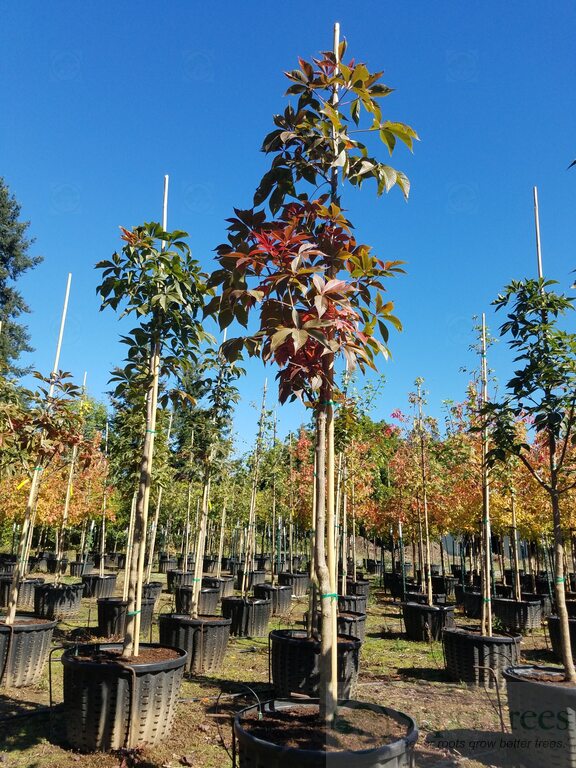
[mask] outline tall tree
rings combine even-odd
[[[2,325],[0,332],[0,370],[4,369],[14,376],[20,376],[26,371],[14,365],[22,353],[32,351],[29,341],[29,334],[27,328],[19,319],[21,315],[30,312],[29,308],[20,292],[13,286],[21,275],[41,262],[42,258],[38,256],[32,257],[28,255],[28,250],[33,242],[25,236],[30,223],[19,220],[21,209],[2,177],[0,177],[0,321]]]

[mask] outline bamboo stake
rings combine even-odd
[[[106,548],[106,522],[107,500],[108,460],[108,449],[109,429],[108,420],[106,420],[105,431],[105,452],[106,470],[104,478],[104,487],[102,505],[101,533],[100,536],[100,553],[99,574],[100,578],[104,576],[104,564]]]
[[[418,420],[419,426],[420,448],[420,462],[422,489],[422,500],[424,516],[424,527],[426,554],[426,561],[424,565],[425,571],[426,589],[428,605],[433,606],[433,597],[431,577],[431,554],[429,524],[427,497],[427,478],[426,473],[425,450],[422,401],[421,385],[422,381],[417,379]]]
[[[267,378],[264,383],[258,430],[254,455],[254,461],[249,512],[249,518],[247,538],[246,557],[244,565],[241,589],[243,598],[246,598],[248,586],[248,572],[254,570],[255,540],[257,488],[259,477],[259,467],[264,427],[265,410],[267,386]]]
[[[290,480],[290,511],[289,534],[289,571],[291,574],[294,570],[293,532],[294,506],[294,488],[293,465],[293,456],[292,433],[289,433],[289,448]]]
[[[487,462],[488,440],[488,428],[486,424],[482,430],[482,487],[483,509],[484,555],[484,566],[482,570],[482,587],[483,599],[481,623],[482,627],[481,631],[483,635],[492,636],[491,576],[492,557],[491,552],[490,500],[490,480]],[[488,386],[486,344],[486,330],[485,315],[483,312],[482,317],[481,344],[482,378],[482,406],[486,405],[488,401]]]
[[[221,576],[223,552],[224,550],[224,546],[225,528],[226,518],[227,496],[224,496],[222,505],[222,509],[220,525],[220,535],[219,542],[217,566],[216,577],[219,579]]]
[[[271,547],[272,580],[272,585],[276,584],[277,577],[275,561],[276,551],[276,543],[275,539],[276,529],[276,465],[274,461],[273,467],[272,486],[272,524]],[[276,450],[277,434],[277,419],[276,410],[274,410],[273,433],[273,449]],[[292,477],[291,479],[291,486],[292,484]]]
[[[326,530],[327,564],[331,595],[337,594],[337,560],[335,548],[335,464],[333,395],[334,385],[334,355],[325,355],[329,383],[326,400]],[[323,622],[322,641],[322,654],[330,654],[330,676],[326,694],[326,711],[322,711],[322,701],[320,705],[321,716],[323,714],[327,723],[332,724],[336,714],[337,696],[337,622],[335,597],[324,599],[324,611],[328,614]],[[339,22],[334,24],[333,48],[336,64],[336,73],[339,68],[340,29]],[[337,190],[338,178],[337,166],[333,166],[331,178],[331,202],[335,204],[338,200]],[[333,92],[332,107],[337,112],[339,100],[337,86]],[[331,266],[330,277],[334,277],[336,270]],[[336,148],[336,132],[333,128],[334,144]],[[329,633],[325,631],[329,626]]]
[[[342,551],[342,573],[340,594],[345,596],[347,592],[348,558],[348,520],[347,499],[348,495],[347,488],[347,463],[344,459],[342,470],[342,524],[343,528],[342,533],[343,544]]]
[[[517,522],[516,515],[515,490],[512,488],[511,495],[511,509],[512,527],[511,532],[512,546],[513,564],[514,572],[513,577],[514,595],[514,599],[518,601],[521,599],[521,593],[519,567],[518,547],[517,538]]]

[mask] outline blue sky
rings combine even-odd
[[[407,275],[390,282],[389,292],[405,330],[391,337],[392,362],[380,364],[387,382],[373,415],[385,418],[397,407],[404,408],[415,377],[425,377],[430,412],[439,416],[443,399],[462,399],[467,379],[460,366],[471,365],[472,317],[486,310],[493,331],[498,327],[489,304],[509,279],[535,274],[532,186],[539,187],[544,270],[568,289],[576,263],[576,171],[565,171],[576,154],[576,6],[567,0],[545,3],[533,0],[380,3],[318,2],[263,3],[135,2],[0,2],[0,83],[3,107],[0,119],[0,172],[21,204],[44,263],[20,281],[33,313],[27,319],[36,351],[29,361],[47,374],[51,368],[67,273],[73,272],[72,295],[60,366],[81,378],[87,369],[89,392],[98,398],[107,388],[108,371],[123,358],[116,315],[98,312],[96,263],[119,246],[118,228],[160,218],[163,174],[170,174],[169,227],[188,230],[194,254],[208,270],[214,267],[213,248],[225,239],[225,220],[234,206],[247,207],[268,160],[258,151],[275,113],[285,108],[283,71],[330,45],[333,21],[340,21],[350,55],[385,73],[384,82],[397,89],[384,103],[385,117],[410,123],[422,137],[413,155],[400,149],[391,163],[408,173],[413,187],[408,204],[397,190],[378,200],[370,188],[344,191],[343,200],[360,238],[387,259],[405,260]],[[256,418],[249,402],[258,400],[265,373],[260,362],[251,362],[241,387],[243,399],[236,416],[241,450],[253,436]],[[283,406],[278,413],[281,434],[293,429],[305,415],[299,406]],[[491,351],[491,363],[502,380],[510,370],[509,355],[501,343]]]

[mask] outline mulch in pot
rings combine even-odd
[[[352,709],[340,710],[333,728],[327,730],[319,723],[318,716],[319,710],[317,706],[295,706],[289,709],[267,712],[261,720],[257,713],[247,715],[242,721],[242,727],[254,737],[269,741],[281,747],[332,752],[366,750],[402,739],[406,734],[406,728],[392,718],[366,709]]]

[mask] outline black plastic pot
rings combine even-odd
[[[456,583],[454,587],[454,598],[457,606],[463,605],[464,595],[464,588],[462,584]]]
[[[393,719],[405,728],[405,735],[401,738],[385,745],[375,745],[371,748],[360,751],[338,751],[308,750],[276,745],[273,741],[273,728],[266,733],[266,739],[257,737],[244,727],[244,720],[249,717],[253,724],[255,715],[266,720],[266,713],[288,709],[296,705],[294,701],[272,700],[260,706],[252,706],[236,715],[233,724],[233,751],[234,757],[233,768],[327,768],[408,768],[413,765],[413,750],[418,737],[418,731],[414,720],[407,715],[375,704],[365,702],[345,701],[340,703],[339,709],[344,715],[346,708],[368,710]],[[297,707],[318,706],[318,701],[297,702]]]
[[[448,598],[453,598],[455,593],[456,577],[447,575],[445,576],[432,576],[431,579],[433,592],[439,594],[444,594]]]
[[[209,588],[218,588],[220,592],[220,598],[231,596],[234,594],[234,585],[235,579],[231,576],[222,576],[219,578],[207,576],[202,578],[202,586]]]
[[[552,602],[548,594],[542,594],[527,592],[521,592],[521,600],[530,602],[539,601],[541,605],[541,618],[544,619],[549,617],[552,613]],[[576,600],[574,604],[575,610],[574,616],[576,617]]]
[[[266,599],[231,597],[222,599],[222,615],[231,620],[230,634],[234,636],[247,637],[258,637],[265,636],[268,632],[268,624],[272,614],[272,600]]]
[[[122,637],[125,633],[125,623],[127,618],[128,606],[128,601],[117,597],[111,597],[109,598],[101,598],[97,600],[98,620],[98,633],[100,637],[108,638],[113,637]],[[140,633],[145,636],[149,635],[151,626],[155,602],[153,598],[146,598],[142,597]]]
[[[48,573],[52,574],[56,574],[57,572],[61,574],[65,574],[69,562],[67,558],[63,558],[60,560],[58,560],[55,557],[47,559],[47,569]]]
[[[81,601],[84,589],[84,583],[77,583],[70,585],[62,584],[58,585],[50,583],[48,584],[37,584],[34,588],[34,611],[35,615],[41,618],[52,619],[59,619],[75,615],[79,612],[81,605]]]
[[[276,693],[279,697],[288,697],[295,694],[303,694],[309,696],[317,696],[319,691],[319,668],[320,642],[313,638],[309,638],[304,630],[288,629],[272,630],[269,635],[270,645],[270,663],[271,677]],[[339,634],[337,646],[338,670],[338,699],[346,699],[352,695],[357,682],[361,642],[359,639]]]
[[[576,707],[576,685],[562,684],[564,677],[564,670],[556,667],[543,667],[524,665],[512,665],[504,670],[503,675],[506,681],[509,714],[512,733],[511,740],[516,741],[515,758],[525,768],[576,768],[576,724],[574,714]],[[544,679],[538,680],[539,675]]]
[[[338,611],[345,613],[353,612],[366,614],[367,604],[367,597],[360,595],[338,595]]]
[[[80,561],[69,562],[69,572],[70,576],[75,577],[80,577],[88,573],[92,570],[92,563]]]
[[[270,584],[259,584],[254,586],[254,597],[264,599],[271,599],[272,603],[272,615],[284,615],[291,609],[292,599],[292,590],[290,586],[274,586]]]
[[[198,597],[198,612],[202,615],[216,615],[218,602],[220,598],[220,592],[218,588],[201,588]],[[190,614],[192,611],[192,603],[194,586],[181,586],[176,589],[175,596],[175,601],[176,613],[181,614]]]
[[[366,614],[354,612],[348,612],[344,613],[338,613],[337,618],[338,635],[345,635],[357,638],[363,642],[365,638],[366,628]]]
[[[260,556],[256,557],[256,566],[258,570],[271,571],[271,560],[269,556],[263,555],[265,556]]]
[[[64,669],[64,719],[68,744],[81,751],[104,751],[158,744],[169,735],[174,717],[183,673],[187,658],[186,652],[179,648],[170,648],[176,654],[174,658],[152,663],[140,663],[102,662],[92,657],[100,650],[118,650],[120,646],[112,644],[95,644],[66,649],[61,658]],[[139,649],[162,648],[157,644],[142,644]]]
[[[346,590],[348,594],[363,596],[368,598],[369,592],[370,584],[368,580],[358,580],[356,581],[347,581]]]
[[[463,605],[465,614],[467,618],[477,619],[481,618],[482,604],[482,595],[478,592],[464,590],[463,597]]]
[[[187,568],[184,567],[184,555],[179,555],[177,559],[177,569],[183,571],[193,571],[195,563],[195,555],[190,553],[187,557]]]
[[[166,575],[170,571],[176,569],[177,565],[177,559],[174,557],[161,557],[159,561],[159,572]]]
[[[167,588],[169,592],[174,593],[178,587],[185,586],[191,586],[194,582],[194,571],[183,571],[179,569],[172,569],[167,572]]]
[[[454,626],[454,605],[443,605],[431,606],[414,603],[403,603],[402,608],[406,634],[410,640],[421,641],[440,640],[443,628]]]
[[[23,579],[20,583],[17,606],[23,610],[33,610],[34,606],[34,599],[35,587],[44,583],[43,577]],[[0,607],[6,607],[9,605],[12,580],[12,576],[2,575],[0,578]]]
[[[100,576],[97,574],[82,575],[82,581],[84,585],[84,597],[91,598],[104,598],[113,596],[116,585],[117,574]]]
[[[410,592],[406,592],[406,602],[414,602],[422,604],[427,604],[427,595],[423,592]],[[433,594],[433,605],[445,605],[447,602],[447,598],[446,594]]]
[[[305,595],[309,586],[309,576],[307,573],[289,572],[282,572],[278,574],[278,583],[282,586],[290,586],[292,589],[292,595],[296,597],[300,597]]]
[[[520,634],[500,634],[492,636],[484,636],[470,628],[461,628],[453,627],[444,629],[442,636],[445,664],[449,676],[454,680],[470,684],[487,686],[491,688],[496,686],[496,680],[490,669],[500,678],[504,669],[509,665],[518,663],[520,656],[520,645],[522,638]]]
[[[492,603],[494,615],[499,619],[501,623],[506,629],[514,631],[526,631],[541,628],[541,603],[539,599],[532,601],[516,601],[511,599],[493,598]]]
[[[155,601],[159,598],[162,592],[163,586],[162,582],[158,581],[152,581],[143,585],[142,597],[149,599],[153,599]]]
[[[223,663],[230,633],[231,619],[214,616],[200,616],[196,618],[180,614],[160,614],[159,619],[159,635],[161,644],[174,646],[186,650],[188,656],[185,671],[195,674],[208,674],[218,671]]]
[[[250,590],[257,584],[265,583],[266,577],[266,572],[261,570],[256,570],[247,572],[246,586],[247,590]],[[242,568],[238,568],[236,576],[236,588],[241,591],[244,577],[244,571]]]
[[[209,574],[214,574],[217,569],[217,558],[209,556],[204,556],[203,563],[203,572]]]
[[[17,688],[35,685],[40,681],[50,649],[53,632],[57,624],[57,620],[41,621],[28,617],[16,615],[14,625],[8,626],[0,621],[0,686]]]
[[[560,626],[560,622],[558,616],[550,616],[547,621],[550,639],[553,652],[560,661],[562,660]],[[576,659],[576,618],[569,618],[569,626],[570,640],[572,652],[572,657]]]

